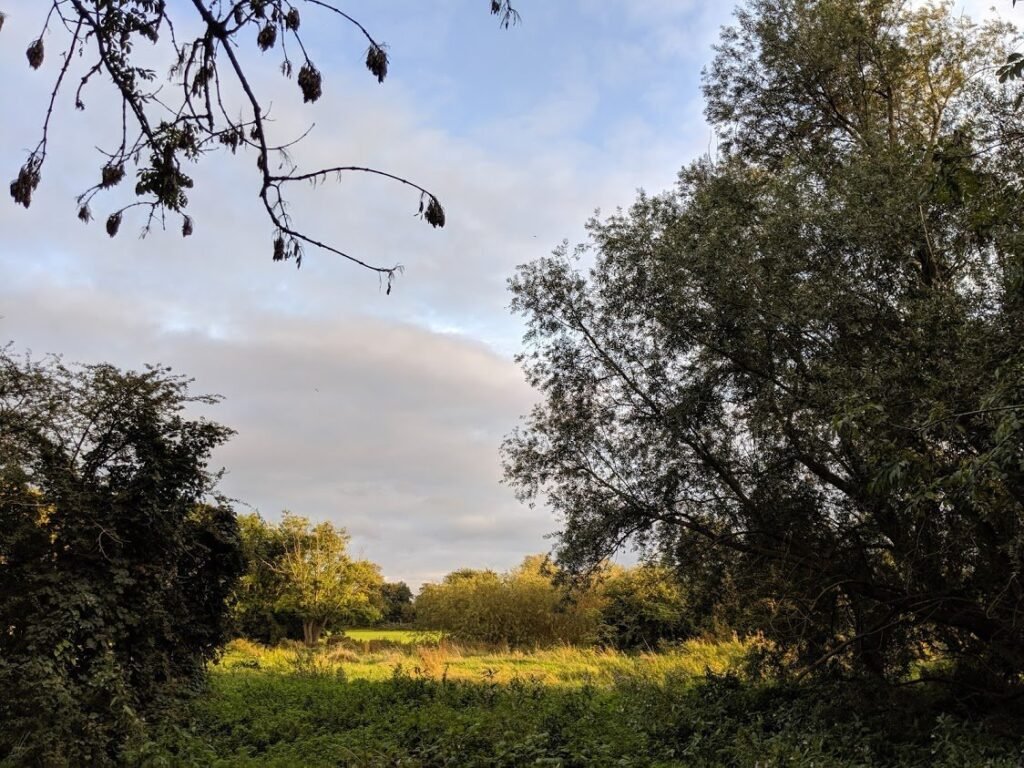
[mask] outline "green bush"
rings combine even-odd
[[[212,399],[189,396],[187,381],[156,367],[137,374],[105,365],[67,368],[54,358],[41,363],[11,357],[8,349],[0,349],[0,692],[0,762],[7,765],[102,766],[116,762],[126,741],[143,736],[143,723],[161,715],[181,696],[201,691],[205,665],[226,637],[226,599],[241,566],[237,524],[230,508],[213,502],[216,475],[206,470],[210,452],[231,434],[225,427],[181,415],[187,405]]]
[[[501,575],[491,571],[460,570],[449,574],[440,585],[424,585],[416,599],[415,612],[418,624],[425,628],[442,630],[459,640],[522,647],[534,647],[560,643],[581,644],[594,642],[598,636],[600,623],[599,598],[593,593],[571,594],[555,584],[553,571],[542,556],[528,557],[518,569]]]

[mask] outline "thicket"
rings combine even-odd
[[[201,688],[206,663],[228,637],[227,598],[242,565],[235,513],[215,494],[217,475],[207,468],[211,451],[226,440],[231,431],[215,423],[186,416],[185,409],[215,401],[189,394],[188,381],[160,367],[132,373],[109,365],[65,366],[59,359],[31,360],[2,347],[0,353],[0,763],[5,765],[104,766],[121,761],[124,744],[143,735],[143,723],[165,716],[177,701]]]
[[[424,629],[441,629],[463,640],[522,647],[530,647],[560,643],[587,644],[597,640],[600,608],[593,595],[585,593],[571,597],[555,584],[553,568],[546,558],[538,555],[529,557],[517,568],[505,574],[487,570],[462,569],[448,574],[441,583],[424,585],[415,599],[416,620]]]
[[[629,567],[607,566],[584,581],[567,582],[560,577],[557,567],[542,554],[527,557],[519,567],[503,574],[488,570],[461,569],[448,574],[441,583],[424,585],[414,603],[416,621],[420,628],[442,630],[457,640],[529,649],[558,644],[601,645],[624,649],[654,650],[668,642],[704,635],[730,636],[735,629],[718,621],[714,614],[701,613],[706,597],[689,588],[670,567],[651,563]]]

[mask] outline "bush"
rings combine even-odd
[[[599,599],[593,591],[571,594],[554,583],[554,571],[542,556],[534,556],[526,559],[519,569],[500,575],[492,571],[461,570],[449,574],[441,584],[424,586],[415,600],[415,611],[418,624],[425,628],[444,630],[459,640],[521,647],[535,647],[560,643],[579,644],[593,643],[597,638],[600,624]]]
[[[214,656],[227,631],[226,598],[241,567],[237,524],[231,508],[211,503],[216,477],[206,469],[211,451],[228,437],[229,430],[211,422],[185,419],[180,412],[190,403],[212,401],[188,395],[188,382],[156,367],[139,374],[101,365],[69,369],[53,358],[43,363],[14,359],[0,347],[0,628],[0,762],[17,765],[102,766],[116,762],[126,742],[143,734],[143,723],[203,686],[205,662]]]

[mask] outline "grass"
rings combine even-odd
[[[551,686],[609,685],[622,677],[641,678],[661,681],[671,676],[695,677],[709,671],[718,674],[738,671],[744,659],[745,647],[741,642],[716,642],[690,641],[671,651],[662,653],[626,654],[611,650],[565,647],[534,651],[475,649],[435,638],[428,644],[397,643],[385,638],[334,643],[313,653],[296,643],[269,649],[246,641],[235,641],[228,646],[214,675],[240,670],[256,670],[281,674],[309,671],[351,680],[381,681],[391,679],[397,670],[418,677],[436,680],[506,683],[519,679]]]
[[[343,634],[347,637],[360,642],[382,641],[402,645],[421,645],[439,642],[442,637],[442,633],[438,631],[410,630],[372,629],[353,629],[345,630]]]
[[[745,681],[742,675],[744,644],[691,641],[665,653],[632,655],[591,649],[558,648],[526,653],[466,648],[432,636],[425,645],[389,637],[355,637],[309,651],[297,645],[267,648],[242,641],[233,642],[212,672],[209,691],[194,703],[185,722],[157,727],[154,739],[128,757],[131,765],[242,767],[398,766],[419,767],[617,766],[623,768],[683,766],[775,766],[822,767],[911,766],[1017,768],[1022,754],[1019,730],[1012,724],[998,728],[998,718],[981,719],[946,706],[932,691],[841,687],[812,687]]]

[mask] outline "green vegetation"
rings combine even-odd
[[[0,758],[6,765],[103,766],[116,762],[123,742],[142,733],[145,722],[164,716],[177,697],[202,688],[204,665],[228,637],[227,599],[242,564],[236,516],[216,495],[216,475],[206,468],[211,451],[226,440],[231,431],[212,422],[184,417],[186,408],[212,399],[190,395],[187,381],[160,367],[132,373],[107,365],[67,367],[56,359],[35,362],[0,346],[0,692]]]
[[[360,642],[380,641],[402,645],[410,645],[423,644],[440,641],[443,633],[439,631],[421,630],[364,628],[366,629],[347,629],[343,631],[344,636]]]
[[[945,3],[886,0],[748,0],[720,41],[704,81],[707,115],[721,139],[719,154],[684,167],[676,189],[590,225],[590,242],[521,267],[511,282],[514,308],[528,324],[522,363],[540,401],[504,445],[506,478],[524,500],[545,499],[564,522],[554,561],[535,555],[510,572],[458,569],[413,597],[405,583],[385,584],[375,564],[350,558],[346,530],[286,514],[278,524],[235,514],[218,495],[209,459],[231,430],[185,414],[202,399],[163,367],[128,373],[108,365],[70,367],[0,353],[0,753],[1,765],[392,766],[1019,766],[1024,718],[1024,206],[1024,113],[1015,83],[1024,59],[1006,59],[1015,38],[1005,25],[974,26]],[[113,154],[98,189],[114,185],[151,150],[159,168],[141,167],[136,206],[185,215],[178,156],[198,153],[194,112]],[[280,0],[236,2],[231,32],[196,0],[208,34],[189,49],[207,57],[192,91],[209,96],[215,55],[241,27],[259,25],[264,49],[299,22]],[[164,2],[76,3],[75,15],[125,58],[135,33],[167,18]],[[245,88],[257,120],[199,132],[236,148],[240,134],[256,139],[264,193],[298,177],[272,176],[256,100]],[[263,197],[277,233],[274,258],[299,257],[304,236],[286,226],[283,199]],[[46,153],[40,144],[10,190],[27,207]],[[608,567],[608,557],[632,542],[646,558],[634,569]],[[308,61],[297,77],[303,92],[319,96],[320,76]],[[430,224],[445,221],[438,200],[418,186]],[[367,63],[382,80],[387,56],[372,39]],[[149,97],[125,84],[125,104],[137,107]],[[27,52],[33,68],[43,63],[42,37]],[[381,620],[410,628],[348,630]]]
[[[599,595],[593,589],[570,594],[554,582],[555,570],[545,556],[527,557],[519,567],[505,574],[464,569],[449,573],[441,583],[424,585],[415,601],[415,613],[420,626],[439,628],[461,640],[524,647],[562,643],[585,644],[596,640],[600,624]]]
[[[511,281],[513,308],[528,324],[521,364],[541,401],[505,443],[506,478],[526,501],[541,497],[563,522],[556,560],[567,571],[584,574],[629,540],[672,565],[687,590],[711,598],[703,616],[719,611],[736,630],[756,629],[770,635],[783,663],[819,676],[870,676],[900,683],[914,664],[938,652],[952,661],[949,683],[992,692],[1020,687],[1024,664],[1024,398],[1024,208],[1020,204],[1024,111],[1016,108],[1017,87],[999,83],[995,73],[1016,41],[1007,25],[974,26],[947,2],[927,4],[887,0],[748,0],[723,34],[704,79],[706,114],[720,140],[718,154],[683,167],[676,189],[657,196],[641,194],[630,209],[590,223],[590,241],[523,266]]]
[[[236,641],[212,673],[210,691],[193,705],[188,728],[168,727],[134,756],[140,765],[242,767],[395,766],[510,767],[527,766],[783,766],[987,766],[994,768],[1017,766],[1022,753],[1019,735],[995,718],[977,724],[935,694],[842,686],[806,686],[745,682],[741,674],[744,646],[735,642],[720,644],[692,641],[664,654],[635,655],[565,647],[536,653],[471,651],[455,646],[410,647],[360,655],[341,645],[311,652],[300,645],[271,649]]]
[[[364,560],[353,560],[347,553],[348,533],[328,522],[312,525],[309,520],[285,511],[279,524],[270,523],[253,514],[239,517],[246,567],[234,594],[234,608],[239,634],[259,640],[275,640],[293,636],[299,627],[306,645],[315,645],[324,631],[348,624],[363,624],[383,618],[385,584],[376,565]]]

